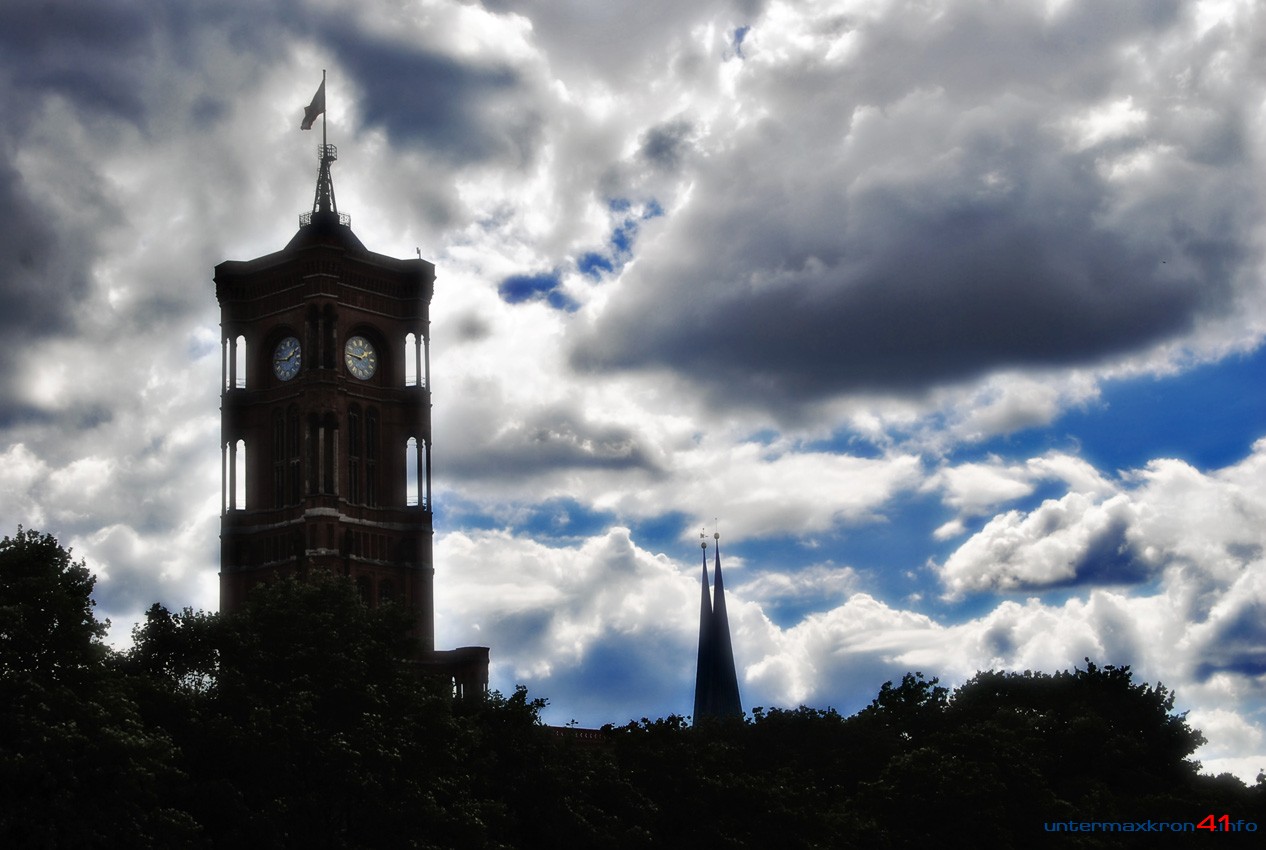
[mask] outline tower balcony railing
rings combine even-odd
[[[307,226],[311,224],[314,215],[319,213],[307,212],[299,215],[300,226]],[[337,213],[338,223],[343,226],[350,228],[351,216],[345,213]]]

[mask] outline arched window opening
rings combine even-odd
[[[226,513],[230,508],[231,501],[230,499],[232,470],[230,442],[223,442],[221,447],[222,451],[221,473],[222,483],[222,496],[221,505],[222,515]]]
[[[420,446],[419,459],[419,503],[423,510],[431,511],[431,494],[430,445],[429,441]]]
[[[419,364],[417,355],[418,349],[418,337],[413,333],[408,333],[405,338],[404,351],[405,375],[405,386],[411,387],[418,385]]]
[[[239,510],[246,509],[246,445],[244,440],[240,439],[234,444],[233,471],[234,475],[233,496],[233,508]]]
[[[415,507],[419,505],[419,467],[418,463],[419,455],[417,438],[411,437],[407,440],[405,452],[406,478],[406,506]]]
[[[367,576],[363,575],[357,578],[356,583],[358,594],[362,603],[368,607],[373,607],[374,603],[373,598],[372,580]]]
[[[394,582],[388,579],[384,579],[379,584],[379,604],[388,604],[396,601],[397,595]]]
[[[242,335],[238,335],[234,340],[233,348],[234,360],[234,387],[241,389],[246,387],[247,361],[246,357],[247,351],[246,338]]]

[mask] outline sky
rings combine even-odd
[[[11,0],[0,7],[0,442],[0,521],[53,533],[99,576],[94,598],[119,647],[148,606],[218,608],[220,355],[213,266],[280,250],[312,204],[319,137],[298,128],[324,68],[338,207],[371,251],[437,264],[432,328],[437,646],[489,645],[492,686],[548,698],[547,721],[592,726],[691,711],[698,620],[700,531],[719,532],[743,706],[864,708],[886,681],[916,670],[955,686],[982,669],[1057,671],[1092,662],[1131,666],[1140,681],[1163,683],[1209,741],[1196,753],[1206,769],[1252,779],[1266,764],[1266,209],[1266,8],[1253,2],[902,0],[774,2],[297,0],[205,3]]]

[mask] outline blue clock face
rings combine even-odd
[[[348,339],[345,345],[345,363],[350,373],[355,377],[361,380],[368,380],[375,373],[377,366],[377,356],[374,347],[367,339],[358,335]]]
[[[301,350],[300,343],[294,336],[286,338],[279,342],[275,350],[272,363],[274,373],[281,381],[289,381],[298,374],[301,364]]]

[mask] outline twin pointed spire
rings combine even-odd
[[[741,717],[743,713],[740,701],[734,657],[729,628],[719,550],[719,533],[714,533],[715,547],[714,573],[715,583],[711,597],[709,591],[706,549],[706,538],[701,541],[703,556],[700,621],[694,712],[694,723],[704,718]]]

